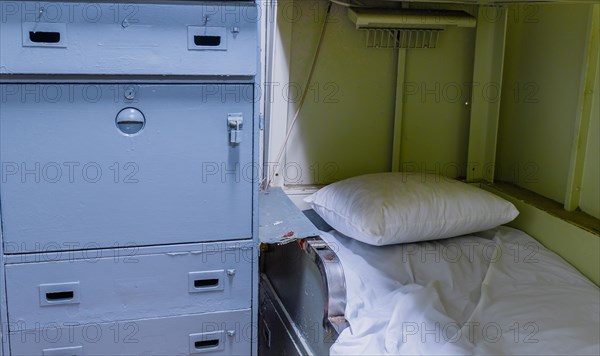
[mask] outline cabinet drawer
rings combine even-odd
[[[59,322],[95,322],[137,319],[247,308],[251,307],[252,265],[252,248],[234,248],[220,249],[209,243],[204,251],[183,252],[129,257],[125,260],[110,258],[70,261],[16,264],[6,266],[7,301],[9,312],[9,327],[11,331],[30,329],[35,325],[44,326]]]
[[[250,355],[252,336],[252,314],[250,309],[243,310],[161,318],[145,319],[117,322],[66,324],[56,323],[52,326],[10,333],[10,344],[13,355],[73,356],[86,355],[222,355]]]
[[[64,74],[129,75],[168,75],[253,76],[257,73],[258,29],[257,23],[260,17],[256,5],[249,1],[243,6],[216,3],[209,5],[197,2],[189,2],[177,4],[111,3],[64,2],[38,3],[13,1],[1,4],[0,51],[2,55],[0,74],[45,74],[60,73]]]
[[[2,154],[2,177],[0,181],[4,250],[7,254],[185,243],[252,238],[252,206],[254,185],[253,148],[253,85],[49,85],[7,84],[0,86],[2,101],[0,108],[0,150]],[[243,121],[238,128],[230,123],[232,118]],[[231,135],[234,129],[239,129],[239,135]],[[238,142],[230,142],[233,136]]]

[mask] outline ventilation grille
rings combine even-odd
[[[404,48],[407,49],[425,49],[436,48],[442,29],[363,29],[366,33],[366,44],[367,48],[400,49]]]

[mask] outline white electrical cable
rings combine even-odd
[[[313,58],[306,85],[303,91],[302,96],[297,109],[286,133],[285,139],[277,156],[276,164],[272,172],[269,173],[269,178],[265,187],[268,188],[278,170],[289,139],[293,129],[299,117],[299,113],[302,108],[308,93],[310,84],[314,73],[318,57],[320,53],[330,14],[332,5],[332,2],[329,2],[325,19],[315,54]]]

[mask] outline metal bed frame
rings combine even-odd
[[[284,245],[269,245],[263,251],[261,258],[264,272],[261,276],[260,306],[262,331],[259,336],[259,355],[277,354],[318,355],[329,354],[329,348],[348,324],[344,314],[346,303],[346,288],[343,268],[339,259],[334,250],[319,237],[312,237]],[[294,289],[289,287],[290,283],[295,283]]]

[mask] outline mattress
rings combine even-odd
[[[355,355],[360,354],[436,354],[501,354],[538,355],[543,354],[600,355],[600,291],[596,286],[558,256],[521,231],[504,226],[472,235],[436,241],[381,247],[371,246],[349,238],[335,231],[322,233],[322,237],[338,255],[344,267],[347,292],[346,318],[350,326],[344,330],[330,350],[331,354]]]

